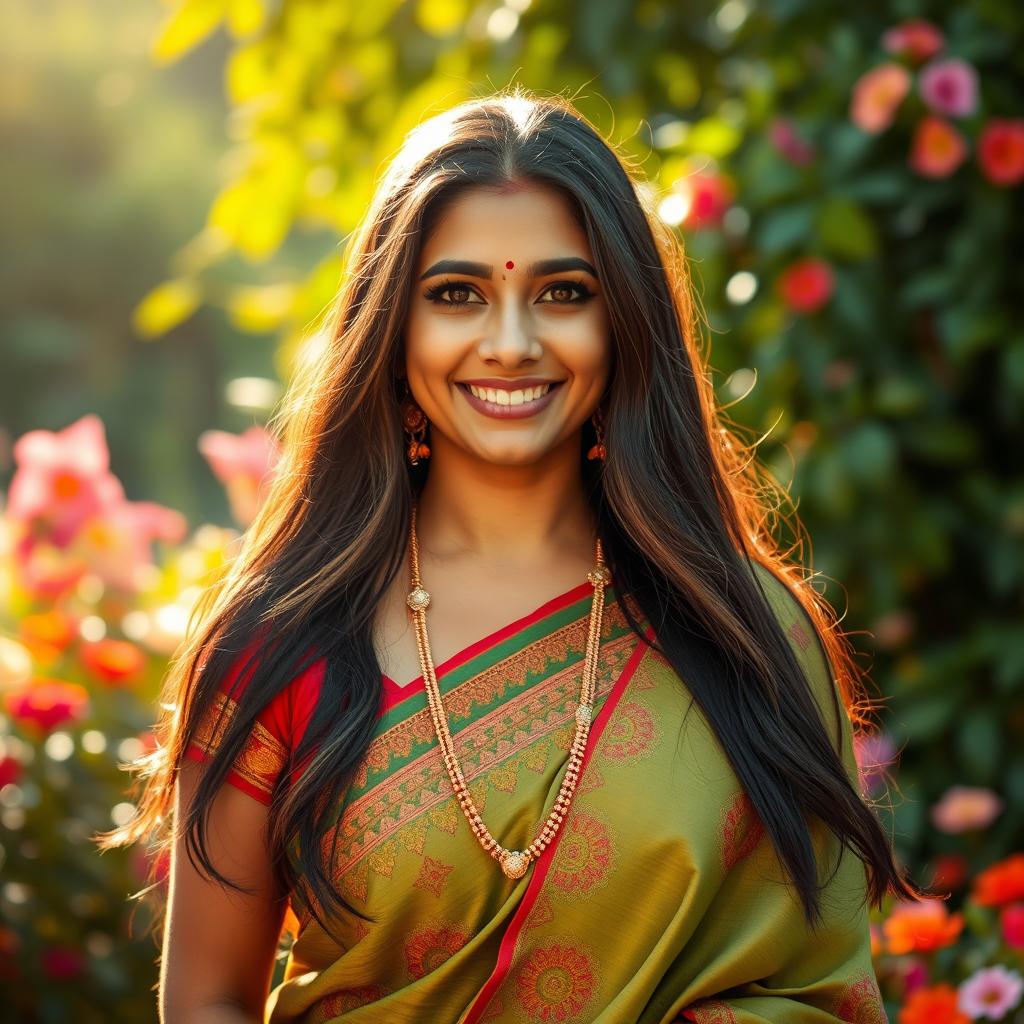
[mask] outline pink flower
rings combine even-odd
[[[109,458],[102,421],[94,415],[86,415],[60,432],[37,430],[26,433],[14,443],[13,452],[17,468],[10,484],[7,513],[12,520],[32,522],[36,537],[43,535],[58,547],[67,546],[84,521],[123,499],[124,495],[120,482],[109,473]]]
[[[800,136],[793,121],[782,117],[774,119],[769,128],[769,136],[773,145],[784,158],[794,165],[803,166],[812,162],[816,154],[815,148],[808,142]]]
[[[132,593],[140,588],[139,569],[153,564],[151,544],[155,540],[177,544],[187,533],[186,519],[178,512],[151,502],[130,502],[124,501],[84,524],[69,552],[79,558],[107,584]]]
[[[963,137],[946,121],[938,117],[929,115],[922,118],[918,125],[913,138],[909,163],[913,170],[925,177],[934,178],[944,178],[954,173],[967,157],[967,148]]]
[[[790,309],[802,313],[812,313],[824,306],[831,297],[834,289],[834,276],[830,265],[826,262],[818,259],[808,258],[792,264],[783,271],[777,283],[777,289],[784,302]]]
[[[281,454],[277,439],[263,427],[253,426],[240,435],[214,430],[204,432],[199,439],[199,448],[216,476],[226,487],[233,517],[241,526],[247,526],[254,519],[265,496]]]
[[[862,130],[871,134],[881,133],[891,125],[898,109],[911,87],[911,74],[901,65],[890,62],[872,69],[863,74],[854,85],[850,111],[851,120]]]
[[[978,99],[978,75],[973,66],[959,58],[950,58],[931,63],[920,72],[918,88],[922,98],[929,107],[937,113],[955,117],[963,117],[972,114],[976,110]]]
[[[927,964],[922,957],[909,956],[902,966],[901,975],[903,983],[903,998],[908,997],[916,991],[925,987],[929,984],[929,976]]]
[[[1003,940],[1013,949],[1024,949],[1024,903],[1013,903],[1004,907],[1000,913],[1000,924]]]
[[[958,989],[958,1007],[973,1019],[985,1017],[991,1020],[1000,1020],[1017,1005],[1024,990],[1024,979],[1018,972],[1009,970],[1000,965],[987,968],[982,968],[961,984]]]
[[[944,38],[940,30],[932,23],[923,19],[910,19],[891,28],[884,33],[882,41],[885,49],[889,52],[908,59],[915,63],[920,63],[929,59],[941,50],[944,44]]]
[[[1024,119],[999,119],[993,118],[986,123],[978,142],[978,159],[982,172],[991,183],[1002,186],[1013,186],[1024,180]]]
[[[936,828],[947,834],[954,834],[986,828],[998,817],[1003,808],[1003,802],[995,793],[988,789],[977,787],[954,786],[949,788],[937,804],[932,808],[931,819]]]
[[[886,768],[893,762],[896,753],[894,741],[883,732],[869,734],[857,733],[854,737],[854,751],[860,773],[862,791],[870,795],[877,792],[884,780]]]

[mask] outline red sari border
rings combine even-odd
[[[561,828],[552,842],[540,855],[522,901],[510,920],[501,941],[494,970],[478,994],[461,1024],[478,1024],[489,1003],[508,974],[515,944],[542,888],[563,833]],[[653,627],[649,627],[627,662],[594,721],[581,765],[579,782],[581,782],[593,752],[639,663],[654,638]]]
[[[550,599],[532,611],[469,645],[447,659],[435,668],[435,674],[438,678],[459,667],[474,657],[497,645],[517,633],[578,600],[594,588],[589,581],[584,581],[565,592]],[[403,686],[382,672],[384,695],[378,715],[384,715],[406,699],[421,691],[423,679],[422,673]]]

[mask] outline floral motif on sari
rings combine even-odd
[[[535,948],[517,971],[515,997],[530,1021],[548,1021],[557,1022],[578,1020],[597,990],[598,960],[595,954],[576,937],[566,936],[564,941]]]
[[[722,865],[724,870],[731,870],[742,860],[753,852],[765,834],[765,829],[753,806],[752,802],[745,791],[740,791],[731,802],[723,809],[719,829],[719,835]]]
[[[836,1004],[834,1012],[839,1019],[850,1024],[889,1024],[876,978],[865,970],[853,977],[845,986]]]

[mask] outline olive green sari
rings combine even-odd
[[[824,893],[825,929],[812,935],[764,830],[701,712],[684,685],[666,660],[629,629],[613,588],[607,588],[593,724],[579,786],[557,837],[520,880],[509,879],[478,843],[455,799],[439,751],[421,680],[402,689],[385,677],[385,699],[372,745],[338,812],[333,878],[344,898],[377,921],[369,926],[350,914],[331,920],[340,941],[330,938],[298,901],[292,901],[294,932],[283,981],[270,994],[265,1017],[272,1024],[326,1021],[459,1024],[553,1021],[611,1024],[871,1022],[886,1021],[871,962],[864,865],[848,851]],[[572,741],[592,591],[585,582],[437,666],[437,675],[460,763],[485,824],[505,847],[523,849],[533,840],[554,802]],[[266,803],[315,696],[316,671],[308,673],[265,713],[229,781]],[[834,732],[829,673],[804,615],[782,584],[764,572],[766,590]],[[822,882],[834,866],[839,842],[819,822],[812,832]],[[851,780],[857,781],[850,724],[843,716],[842,755]],[[208,730],[189,751],[200,760],[214,744]]]

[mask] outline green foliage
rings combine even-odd
[[[1000,788],[1024,736],[1021,609],[1024,557],[1021,461],[1014,443],[1024,420],[1024,340],[1013,330],[1020,317],[1021,188],[990,184],[975,154],[947,177],[925,178],[908,163],[915,125],[927,109],[915,87],[887,131],[869,135],[850,121],[852,88],[864,72],[888,59],[881,37],[899,17],[835,4],[675,4],[643,2],[477,5],[459,0],[354,5],[289,2],[266,9],[266,19],[231,20],[231,4],[180,3],[156,47],[161,53],[208,32],[215,8],[234,42],[225,68],[236,149],[232,173],[211,206],[209,221],[229,245],[188,267],[199,278],[230,251],[266,263],[289,232],[319,230],[343,238],[361,218],[379,172],[408,129],[425,115],[513,81],[542,92],[565,91],[666,195],[685,189],[695,169],[720,174],[736,186],[732,208],[718,225],[682,228],[713,335],[712,362],[723,383],[738,369],[755,370],[758,384],[730,412],[756,436],[768,432],[760,453],[791,489],[814,546],[811,556],[861,650],[871,655],[873,675],[890,705],[883,722],[906,747],[903,774],[930,801],[960,778]],[[1012,4],[935,4],[912,12],[930,18],[945,35],[945,52],[974,62],[980,76],[980,107],[962,126],[976,136],[984,118],[1020,115],[1022,78],[1011,71],[1023,50],[1024,19]],[[276,296],[285,352],[299,345],[311,311],[327,307],[337,285],[334,249],[294,293]],[[829,300],[814,312],[792,313],[775,287],[786,267],[807,256],[827,260],[835,279]],[[730,301],[727,285],[739,270],[754,274],[757,288],[747,301]],[[919,864],[933,850],[920,832],[897,838]],[[775,135],[781,118],[805,153],[788,156]],[[1007,813],[1024,827],[1021,805]]]

